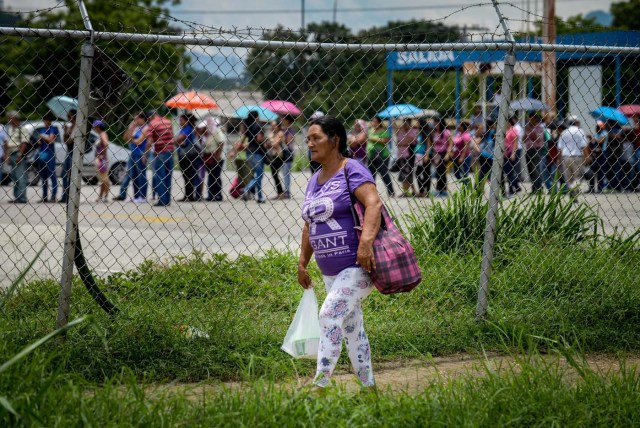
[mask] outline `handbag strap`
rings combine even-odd
[[[355,210],[355,200],[354,202],[355,197],[351,191],[347,171],[348,159],[347,159],[343,168],[343,171],[348,192],[350,200],[350,208],[354,223],[357,227],[361,227],[359,219]]]
[[[348,162],[348,158],[343,168],[344,175],[347,189],[349,194],[350,202],[351,202],[350,207],[355,226],[361,228],[363,224],[361,224],[358,216],[355,209],[355,195],[351,191],[348,176],[347,168]],[[384,214],[382,210],[386,209],[383,203],[380,215],[381,219],[380,227],[385,230],[387,230],[387,225],[385,219]]]

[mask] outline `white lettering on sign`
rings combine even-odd
[[[455,61],[455,55],[453,51],[423,51],[419,52],[398,52],[397,64],[402,65],[425,64],[445,62],[451,62]]]

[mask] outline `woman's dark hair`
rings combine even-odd
[[[141,118],[145,120],[146,121],[148,120],[148,116],[147,115],[144,111],[141,111],[136,114],[137,119],[138,118]]]
[[[195,127],[195,116],[191,114],[182,114],[181,113],[180,118],[184,118],[188,124]]]
[[[419,126],[419,132],[420,134],[423,138],[425,142],[431,137],[431,134],[433,130],[433,127],[429,124],[427,120],[423,118],[422,118],[418,120]]]
[[[352,157],[347,142],[347,133],[345,128],[341,121],[332,116],[326,115],[311,121],[310,126],[318,125],[329,138],[335,137],[339,138],[338,147],[340,154],[346,157]]]
[[[461,121],[458,126],[460,126],[463,132],[468,130],[469,126],[469,124],[465,121]]]
[[[373,120],[376,120],[381,123],[383,122],[383,120],[380,116],[376,115],[373,118]]]
[[[52,112],[48,111],[44,114],[43,119],[43,120],[50,121],[54,121],[56,118],[54,114]]]

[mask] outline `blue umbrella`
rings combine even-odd
[[[411,104],[398,104],[389,106],[376,115],[382,119],[394,118],[402,116],[407,116],[418,115],[422,114],[423,110],[416,106]]]
[[[66,121],[68,118],[67,113],[72,109],[78,110],[78,102],[76,99],[65,96],[57,96],[52,98],[48,101],[46,105],[50,110],[58,119]]]
[[[601,106],[591,112],[591,116],[597,119],[604,121],[610,120],[618,122],[621,125],[625,125],[629,124],[628,118],[620,111],[615,108],[611,107]]]
[[[266,108],[256,105],[244,105],[236,110],[234,114],[235,117],[243,119],[246,119],[250,111],[251,112],[257,112],[259,116],[259,121],[275,121],[279,119],[279,115],[271,111]]]

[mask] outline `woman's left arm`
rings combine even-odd
[[[357,200],[364,205],[365,209],[361,235],[357,255],[358,264],[368,272],[375,270],[375,262],[373,252],[373,243],[378,233],[381,223],[381,218],[382,202],[378,193],[376,187],[373,183],[368,182],[361,185],[356,189],[354,193]]]

